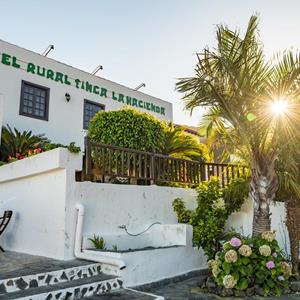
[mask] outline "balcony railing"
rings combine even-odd
[[[153,184],[176,183],[195,186],[213,176],[219,176],[221,185],[224,186],[233,178],[238,177],[246,172],[246,167],[237,165],[229,164],[207,163],[198,161],[186,160],[149,152],[140,151],[136,150],[109,145],[101,144],[92,141],[86,137],[85,144],[85,153],[84,166],[82,174],[82,179],[86,181],[111,182],[119,182],[131,184],[144,184],[146,185]]]

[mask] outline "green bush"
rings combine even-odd
[[[197,208],[193,211],[186,209],[184,201],[178,198],[173,201],[173,208],[177,215],[179,222],[191,224],[193,227],[193,241],[195,245],[202,248],[209,259],[214,257],[216,253],[220,248],[222,239],[224,239],[224,229],[226,221],[232,212],[239,210],[248,194],[248,178],[246,177],[234,178],[228,185],[222,188],[218,177],[211,177],[211,179],[200,184],[197,190],[198,194],[197,201]]]
[[[125,108],[120,110],[104,112],[102,111],[96,114],[91,121],[88,130],[88,136],[93,140],[100,143],[135,149],[137,150],[155,152],[159,152],[163,144],[166,127],[166,123],[147,113],[143,113],[131,108]]]
[[[291,269],[285,259],[275,238],[275,232],[270,231],[262,234],[261,237],[254,237],[252,238],[239,236],[237,235],[224,243],[221,251],[216,254],[215,259],[209,261],[208,265],[212,273],[214,279],[218,286],[230,289],[246,290],[248,288],[256,286],[263,288],[265,296],[272,294],[278,296],[282,294],[284,289],[288,287],[288,280],[291,273]]]
[[[75,142],[71,142],[68,146],[58,143],[59,144],[53,143],[49,143],[44,145],[42,149],[44,151],[49,151],[60,147],[65,148],[67,148],[71,153],[75,153],[75,154],[80,152],[81,150],[82,149],[78,146],[76,146]]]

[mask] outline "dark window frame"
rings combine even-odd
[[[20,115],[33,118],[36,119],[47,121],[49,120],[49,106],[50,92],[50,88],[40,85],[30,82],[23,80],[22,79],[21,86],[20,105],[19,111],[19,115]],[[24,89],[25,85],[40,89],[45,91],[46,95],[45,100],[45,115],[44,117],[38,116],[34,114],[23,112],[24,104],[24,96],[23,98],[24,93]]]
[[[89,128],[87,127],[85,127],[85,108],[86,104],[90,104],[95,105],[100,107],[100,111],[101,110],[105,111],[105,105],[97,102],[86,99],[84,99],[83,110],[83,129],[86,130]]]

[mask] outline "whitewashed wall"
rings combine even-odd
[[[7,228],[0,242],[5,249],[66,260],[74,258],[74,245],[77,216],[75,205],[79,203],[85,207],[85,213],[83,227],[83,236],[90,237],[94,234],[106,237],[109,242],[113,236],[122,240],[124,249],[132,249],[150,246],[160,247],[177,245],[176,247],[128,253],[124,254],[127,267],[118,274],[122,276],[126,285],[135,285],[163,279],[206,267],[206,260],[202,251],[192,247],[192,227],[184,233],[182,226],[174,227],[170,224],[177,224],[177,219],[172,207],[173,198],[181,197],[187,200],[189,208],[194,208],[196,204],[194,190],[167,187],[149,186],[137,186],[91,183],[87,182],[75,182],[75,170],[81,169],[82,159],[82,154],[71,154],[65,149],[56,149],[35,156],[0,167],[0,212],[6,209],[12,209],[14,213],[12,221]],[[117,226],[125,224],[129,231],[136,233],[142,231],[154,222],[159,222],[168,226],[158,226],[151,228],[147,234],[137,241],[129,237]],[[106,246],[112,247],[112,242]]]
[[[126,248],[124,240],[128,243],[128,248],[133,248],[141,246],[148,246],[149,237],[155,238],[155,231],[159,230],[159,226],[152,228],[144,238],[145,243],[141,240],[137,241],[126,236],[124,230],[119,228],[120,225],[126,225],[130,232],[137,233],[142,231],[154,222],[159,222],[163,224],[177,224],[177,218],[172,208],[172,201],[179,196],[184,199],[188,208],[196,208],[196,192],[190,189],[174,188],[170,187],[105,184],[86,182],[75,182],[75,170],[80,170],[82,165],[82,154],[70,154],[66,149],[61,148],[40,154],[24,160],[9,164],[0,168],[0,212],[6,209],[11,209],[15,212],[12,220],[0,241],[4,248],[11,250],[66,260],[74,258],[74,250],[75,230],[77,214],[74,206],[78,203],[85,207],[85,213],[83,227],[83,236],[90,237],[94,234],[106,237],[109,242],[107,246],[111,247],[114,242],[113,237],[122,241],[122,247]],[[156,252],[158,265],[160,270],[157,280],[205,266],[206,261],[202,251],[198,251],[182,239],[182,232],[174,233],[169,232],[162,244],[169,243],[169,236],[178,237],[178,244],[186,247],[173,248],[168,252],[165,248],[155,252],[147,252],[136,254],[125,254],[128,266],[124,272],[127,283],[132,285],[151,281],[157,273],[153,268],[149,268],[142,263],[148,255],[154,260]],[[232,215],[228,220],[227,228],[233,227],[245,234],[251,234],[252,222],[252,203],[248,200],[243,206],[241,211]],[[286,246],[282,232],[282,223],[285,213],[282,205],[272,206],[272,227],[278,230],[278,237],[282,248]],[[173,259],[174,263],[180,260],[176,272],[169,262]],[[149,245],[159,246],[157,242]]]
[[[142,111],[151,113],[157,117],[164,120],[172,121],[172,104],[157,98],[94,75],[88,73],[25,49],[0,40],[0,57],[3,53],[7,53],[18,58],[17,63],[21,65],[20,69],[5,65],[0,62],[0,73],[1,77],[0,86],[0,94],[4,95],[5,99],[3,110],[4,115],[3,124],[8,124],[20,130],[33,130],[34,133],[45,133],[53,142],[67,144],[73,141],[82,146],[85,133],[83,126],[83,111],[84,99],[105,105],[105,110],[113,110],[121,108],[125,104],[111,99],[111,93],[108,94],[109,98],[105,98],[70,85],[66,85],[40,76],[36,74],[29,73],[22,69],[30,62],[43,67],[67,74],[73,79],[79,78],[83,80],[107,89],[109,91],[113,91],[161,106],[165,107],[165,115],[149,111],[145,109],[139,109]],[[19,115],[20,104],[21,84],[22,80],[50,88],[49,122]],[[66,93],[71,94],[71,99],[68,103],[65,98]]]
[[[11,223],[2,239],[3,246],[12,250],[64,259],[73,259],[75,226],[77,217],[75,206],[78,202],[83,204],[86,210],[86,216],[84,220],[83,235],[102,234],[121,234],[125,232],[117,226],[125,224],[129,231],[139,232],[149,225],[156,221],[166,224],[177,224],[177,219],[172,207],[173,198],[182,197],[188,200],[188,207],[193,208],[196,204],[193,190],[167,187],[104,184],[85,182],[75,182],[75,170],[80,170],[82,165],[82,156],[69,153],[68,150],[60,148],[37,155],[30,158],[0,167],[0,205],[1,211],[5,209],[13,209],[15,214]]]
[[[46,152],[30,158],[0,167],[0,205],[1,213],[6,209],[12,209],[14,214],[11,222],[7,228],[4,235],[0,238],[4,248],[16,251],[61,259],[65,258],[65,249],[64,245],[65,235],[65,211],[66,187],[67,176],[70,176],[66,169],[66,163],[72,170],[76,169],[76,163],[78,163],[78,169],[81,166],[79,156],[72,155],[65,149],[57,150]]]

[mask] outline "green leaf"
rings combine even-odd
[[[267,282],[266,282],[269,287],[272,288],[276,285],[275,284],[271,279],[268,279]]]
[[[239,288],[240,289],[242,290],[247,289],[249,282],[246,278],[242,278],[240,281]]]
[[[241,258],[242,263],[245,265],[249,264],[250,260],[250,259],[246,257],[242,257],[244,258]]]
[[[227,275],[230,274],[231,266],[229,263],[225,262],[223,262],[222,267]]]

